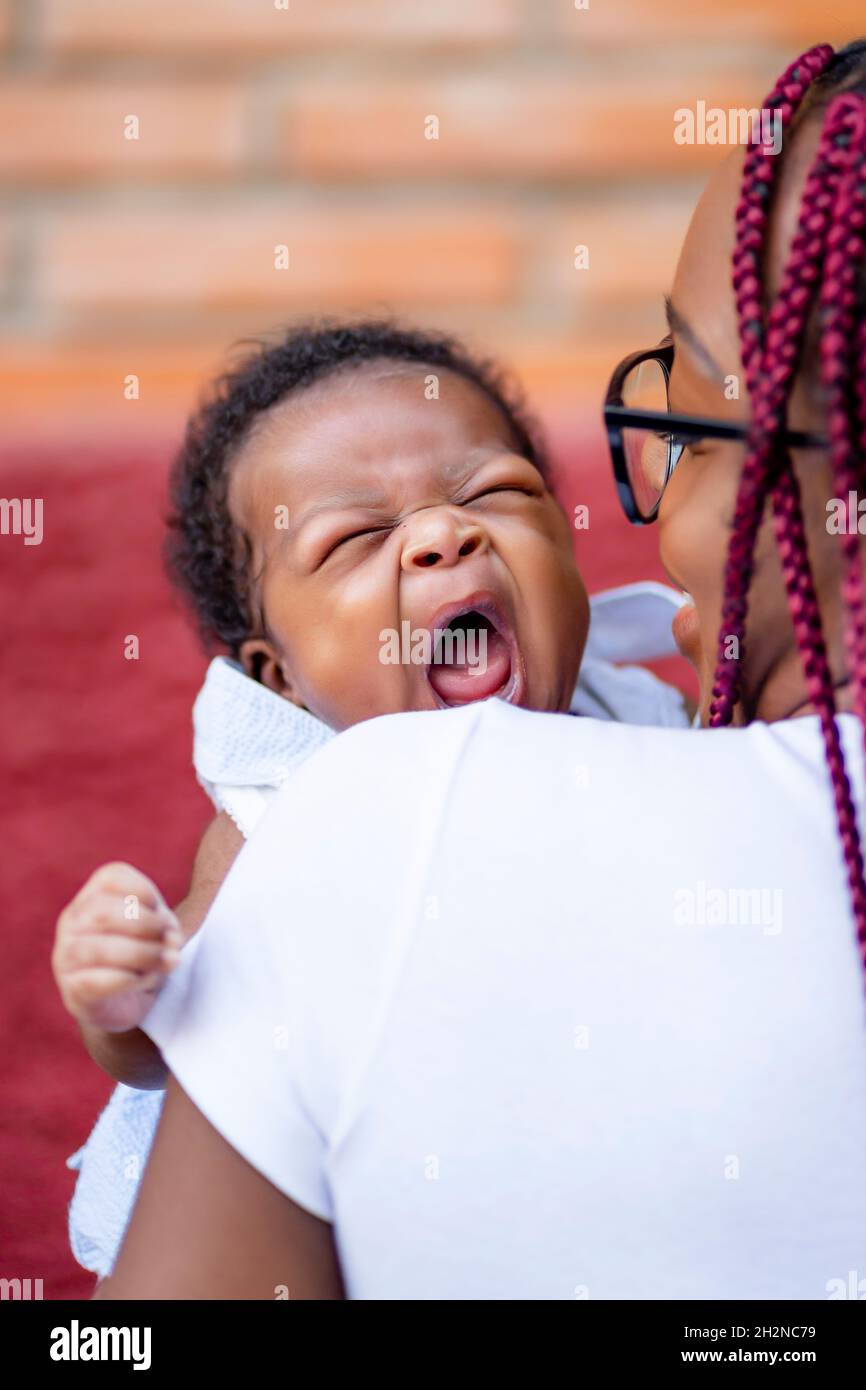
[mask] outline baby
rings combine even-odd
[[[173,573],[195,608],[203,633],[231,653],[213,661],[195,707],[194,766],[217,811],[199,846],[186,899],[171,912],[155,884],[128,864],[99,868],[59,917],[52,964],[59,988],[93,1058],[121,1083],[84,1150],[68,1161],[82,1168],[71,1213],[72,1244],[79,1261],[103,1276],[111,1269],[159,1113],[165,1070],[159,1051],[139,1027],[185,941],[199,928],[229,867],[275,791],[304,757],[351,724],[393,711],[439,709],[496,696],[530,708],[667,724],[689,723],[681,695],[640,668],[615,667],[610,661],[663,654],[664,638],[624,653],[616,641],[616,604],[625,630],[668,625],[678,600],[659,586],[635,586],[598,604],[608,616],[577,680],[589,628],[589,603],[574,560],[570,525],[550,489],[546,457],[532,424],[490,364],[476,362],[452,339],[377,322],[307,325],[254,355],[226,378],[191,423],[173,477],[170,559]]]

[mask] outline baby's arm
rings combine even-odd
[[[85,1045],[95,1061],[114,1078],[142,1090],[164,1087],[167,1073],[158,1048],[137,1025],[147,1014],[166,976],[177,964],[179,947],[198,930],[244,839],[228,815],[221,811],[209,825],[197,850],[188,893],[172,914],[158,890],[143,874],[126,864],[108,864],[97,870],[59,917],[51,965],[64,1003],[79,1024]],[[130,921],[124,911],[129,899],[138,900],[138,916]]]

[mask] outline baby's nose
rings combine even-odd
[[[487,547],[487,538],[483,528],[475,522],[462,518],[444,510],[424,512],[407,521],[401,564],[403,570],[409,572],[436,566],[447,567],[455,565],[462,559],[474,554],[481,554]]]

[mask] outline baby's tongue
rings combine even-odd
[[[492,629],[480,634],[481,639],[467,645],[466,655],[473,660],[461,663],[446,661],[434,662],[429,669],[428,677],[431,685],[440,699],[449,704],[467,703],[487,698],[504,686],[510,676],[511,658],[508,642],[497,632]],[[486,635],[486,655],[483,640]]]

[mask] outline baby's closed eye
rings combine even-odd
[[[383,537],[393,529],[393,525],[386,525],[361,529],[349,532],[337,538],[334,542],[330,544],[320,563],[325,561],[339,549],[351,542],[364,541],[369,542],[376,537]]]

